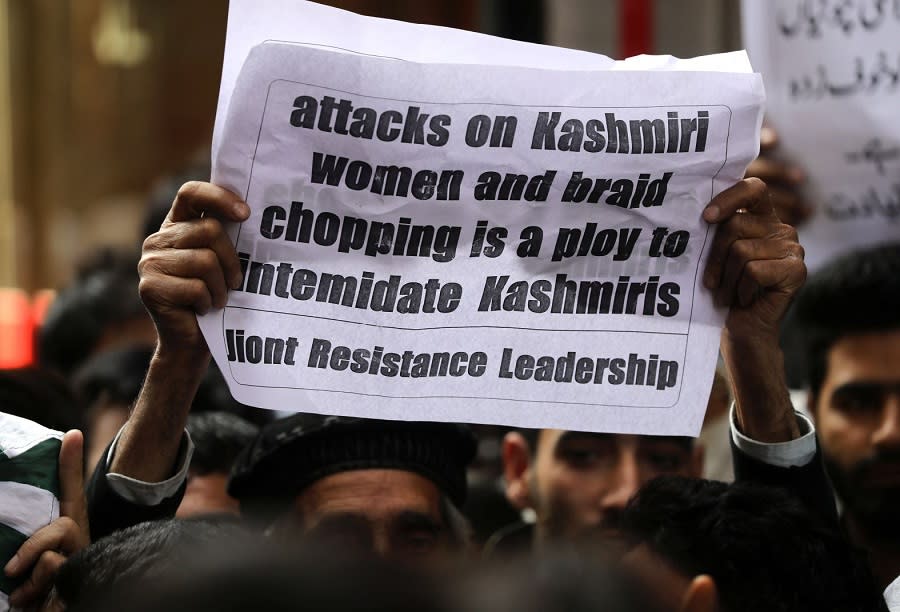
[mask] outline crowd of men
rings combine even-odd
[[[734,483],[704,479],[704,445],[690,438],[549,430],[498,430],[443,423],[377,421],[303,413],[304,406],[278,406],[291,416],[246,408],[233,401],[211,360],[195,316],[225,306],[229,288],[242,284],[241,265],[222,223],[244,221],[250,210],[235,194],[207,182],[187,182],[163,210],[153,209],[140,259],[107,251],[84,266],[56,303],[41,334],[41,368],[0,373],[2,411],[66,433],[58,446],[59,518],[32,533],[9,554],[0,587],[14,607],[60,610],[582,610],[719,612],[900,610],[900,243],[841,256],[808,280],[795,228],[809,210],[796,194],[797,172],[766,157],[772,132],[763,130],[763,154],[744,180],[718,195],[701,214],[717,228],[703,282],[718,304],[730,306],[720,348],[734,403],[722,411],[728,426],[708,443],[731,448]],[[808,404],[795,410],[787,384],[781,335],[793,337],[788,366],[805,371]],[[3,528],[30,511],[28,499],[0,491]],[[37,470],[21,461],[2,464],[10,481],[13,470]],[[724,404],[715,388],[709,405]]]

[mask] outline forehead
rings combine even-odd
[[[316,517],[339,513],[362,515],[374,520],[387,519],[401,513],[412,512],[436,516],[440,509],[440,491],[434,483],[419,474],[402,470],[380,469],[346,471],[324,477],[315,482],[302,491],[295,500],[295,507],[306,520],[315,521]]]
[[[827,391],[848,383],[865,381],[879,383],[894,383],[900,380],[900,330],[894,330],[889,332],[851,335],[842,337],[830,347],[827,357],[827,372],[822,390]]]
[[[656,447],[663,445],[675,447],[686,450],[690,448],[690,442],[685,438],[670,436],[653,436],[626,434],[596,433],[561,430],[541,430],[538,440],[538,450],[545,452],[552,453],[555,448],[570,443],[600,443],[625,449],[651,446]]]

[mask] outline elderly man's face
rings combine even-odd
[[[293,513],[303,532],[327,544],[373,552],[383,557],[405,561],[418,562],[441,559],[452,549],[452,539],[441,509],[441,492],[433,482],[413,472],[385,469],[366,469],[342,472],[322,478],[303,490],[294,500]]]
[[[876,333],[845,336],[832,346],[827,356],[827,372],[820,391],[812,404],[819,436],[833,482],[847,509],[863,525],[868,525],[882,533],[893,526],[892,533],[900,533],[896,518],[900,512],[900,330],[887,333]]]
[[[527,489],[527,504],[536,511],[538,522],[538,537],[574,539],[588,532],[617,531],[620,515],[627,502],[642,485],[655,477],[666,474],[699,476],[702,464],[702,452],[678,438],[612,434],[582,433],[558,430],[541,430],[536,449],[520,477],[519,484]]]

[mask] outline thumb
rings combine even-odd
[[[60,506],[60,515],[68,517],[78,525],[85,536],[89,538],[89,526],[85,493],[84,488],[84,467],[83,462],[84,440],[82,432],[78,430],[70,430],[63,436],[59,456]]]

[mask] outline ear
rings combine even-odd
[[[694,578],[683,596],[681,605],[679,609],[680,612],[715,612],[719,610],[719,606],[717,588],[713,579],[708,575],[701,575]]]
[[[531,449],[527,441],[519,432],[509,432],[504,438],[502,446],[502,457],[504,477],[506,482],[506,498],[518,511],[531,507],[529,481],[531,461]]]
[[[696,438],[691,453],[689,469],[691,478],[703,478],[704,470],[705,448],[699,438]]]

